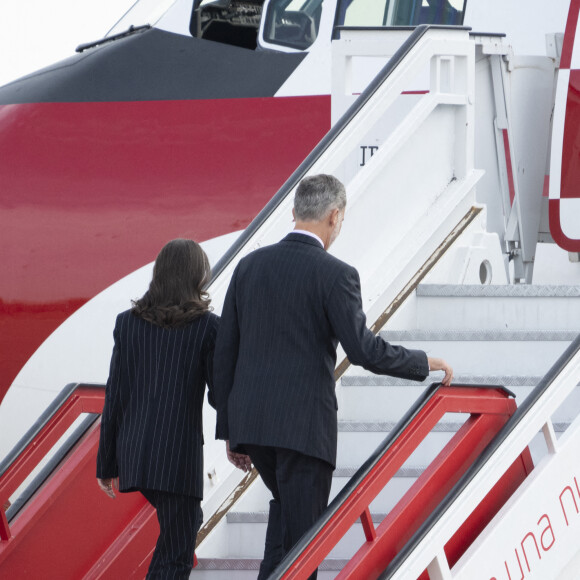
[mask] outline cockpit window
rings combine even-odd
[[[421,24],[462,25],[467,0],[340,0],[337,17],[337,24],[349,26],[415,26]]]
[[[192,22],[192,35],[196,37],[254,50],[257,46],[257,36],[261,20],[263,0],[203,0],[195,4]]]
[[[303,50],[312,45],[316,39],[319,29],[323,0],[271,0],[268,5],[264,24],[263,37],[266,42]]]

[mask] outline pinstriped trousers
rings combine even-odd
[[[264,555],[257,580],[266,580],[285,555],[311,526],[315,523],[327,506],[331,487],[333,467],[325,461],[290,449],[253,445],[243,445],[244,450],[249,456],[265,484],[273,495],[270,505]],[[317,576],[316,570],[308,580],[315,580]]]
[[[150,580],[167,580],[188,579],[191,573],[197,533],[201,525],[203,517],[199,498],[154,490],[139,490],[156,510],[160,529],[159,536],[146,578]]]

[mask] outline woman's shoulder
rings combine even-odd
[[[121,312],[117,315],[117,320],[121,320],[134,316],[131,308]]]
[[[219,325],[220,317],[216,315],[210,311],[206,311],[183,325],[176,328],[184,330],[189,329],[195,327],[201,327],[207,329],[217,329]]]
[[[209,324],[215,327],[218,327],[220,322],[220,317],[214,313],[210,311],[209,311],[205,313],[205,316],[207,316]]]
[[[115,324],[117,328],[125,326],[127,323],[135,318],[134,314],[133,314],[131,308],[120,313],[116,316],[116,324]]]
[[[220,317],[210,311],[207,311],[194,321],[204,326],[211,333],[215,333],[219,327]]]
[[[129,309],[118,314],[116,320],[116,328],[126,328],[135,324],[141,325],[161,331],[166,330],[172,331],[179,330],[183,331],[193,326],[202,325],[210,329],[217,329],[219,325],[220,317],[210,311],[205,312],[184,325],[177,326],[177,327],[168,329],[162,327],[142,318],[138,315],[134,313],[132,309]]]

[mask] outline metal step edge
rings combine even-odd
[[[380,433],[387,433],[395,429],[397,422],[391,421],[362,421],[338,420],[338,433],[345,433],[359,432],[364,433],[373,432]],[[463,422],[453,421],[441,421],[433,427],[432,432],[456,432],[463,424]]]
[[[267,524],[269,512],[265,511],[229,511],[226,516],[227,522],[229,524]],[[371,512],[371,518],[374,523],[379,523],[386,517],[387,513],[375,512]]]
[[[194,570],[194,576],[196,571],[228,570],[229,571],[255,571],[259,570],[262,559],[248,558],[232,557],[231,559],[225,558],[198,558],[198,564]],[[349,559],[325,559],[319,567],[319,571],[341,571],[348,563]]]
[[[421,466],[409,467],[403,466],[395,473],[393,477],[400,478],[417,478],[424,472],[427,466]],[[337,467],[333,473],[333,478],[351,478],[361,467],[349,466],[345,466],[343,467]]]
[[[397,423],[389,421],[350,421],[347,420],[338,422],[338,433],[360,432],[365,433],[371,432],[382,433],[388,433],[394,429]],[[455,432],[463,426],[464,422],[459,422],[440,420],[433,428],[430,432],[440,432],[444,433]],[[553,424],[555,432],[564,432],[570,424],[569,422],[557,422]]]
[[[578,331],[560,330],[495,330],[389,330],[380,332],[380,336],[385,340],[391,342],[414,341],[449,341],[454,342],[477,341],[507,341],[511,342],[516,341],[545,342],[554,341],[563,341],[570,342],[578,336]]]
[[[431,284],[420,284],[417,288],[416,295],[423,297],[511,297],[517,298],[524,297],[558,298],[580,297],[580,286],[542,285],[465,285]]]
[[[458,384],[475,385],[488,385],[492,387],[502,386],[507,387],[532,387],[536,386],[543,376],[537,375],[491,375],[461,374],[454,376],[454,383]],[[432,380],[427,380],[423,382],[419,382],[410,380],[378,375],[350,375],[346,374],[341,377],[341,385],[347,387],[367,386],[388,387],[397,387],[401,386],[408,387],[422,387],[424,382],[430,384]]]

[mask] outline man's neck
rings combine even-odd
[[[324,225],[317,222],[312,222],[296,221],[294,230],[301,230],[315,235],[321,242],[324,248],[327,249],[327,241],[328,233]]]
[[[324,247],[324,243],[322,239],[316,234],[307,230],[298,229],[294,229],[292,233],[298,233],[305,236],[309,237],[318,242],[323,249]]]

